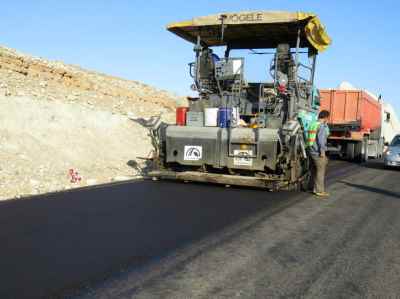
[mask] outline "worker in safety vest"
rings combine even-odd
[[[309,128],[308,133],[307,143],[308,151],[310,155],[312,162],[313,193],[317,196],[321,197],[325,197],[329,196],[325,189],[325,178],[328,161],[326,154],[327,150],[327,141],[329,134],[329,128],[327,124],[330,115],[329,111],[324,110],[319,113],[318,121],[313,122]]]

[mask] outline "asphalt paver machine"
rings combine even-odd
[[[194,80],[193,88],[199,96],[189,99],[189,108],[182,112],[187,114],[187,122],[173,125],[157,122],[152,131],[153,144],[155,148],[153,158],[154,168],[149,174],[152,178],[170,179],[264,188],[272,190],[298,188],[307,184],[310,174],[309,160],[306,149],[307,128],[316,119],[319,108],[319,93],[314,84],[317,55],[328,47],[331,41],[317,16],[309,13],[291,12],[260,11],[254,12],[227,13],[197,18],[187,21],[170,24],[168,30],[194,44],[195,62],[190,64],[190,74]],[[264,64],[260,63],[260,72],[265,73],[265,82],[247,82],[245,74],[245,58],[231,55],[238,49],[254,55],[262,55]],[[216,56],[215,51],[222,48],[223,57]]]

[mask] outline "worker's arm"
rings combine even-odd
[[[316,142],[317,142],[320,154],[321,157],[325,157],[325,154],[327,150],[327,140],[328,136],[327,135],[327,131],[324,125],[321,125],[318,130],[317,134],[317,138]]]

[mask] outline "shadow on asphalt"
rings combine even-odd
[[[397,199],[400,198],[400,194],[395,192],[378,188],[363,185],[350,183],[345,181],[338,181],[350,187],[356,188],[361,190],[380,194],[386,196],[392,197]],[[372,159],[374,160],[369,160],[368,162],[360,164],[361,167],[372,169],[381,170],[387,172],[387,171],[391,172],[398,173],[399,169],[393,168],[387,168],[385,167],[382,159]]]
[[[257,190],[229,189],[217,186],[168,182],[137,181],[87,189],[47,195],[25,200],[2,202],[0,206],[0,255],[2,260],[0,270],[0,298],[32,298],[46,296],[79,288],[86,282],[101,280],[111,273],[117,272],[125,267],[140,266],[162,257],[184,245],[200,239],[254,214],[288,200],[292,196],[289,192],[271,193]]]
[[[396,192],[393,192],[388,190],[372,187],[363,185],[355,184],[344,181],[340,181],[340,183],[347,185],[347,186],[359,189],[365,191],[376,193],[386,196],[391,197],[398,199],[400,198],[400,194]]]

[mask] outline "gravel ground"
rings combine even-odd
[[[138,170],[129,166],[129,161],[144,162],[137,157],[147,157],[152,149],[147,130],[125,116],[111,113],[97,108],[90,108],[72,103],[59,103],[33,100],[27,97],[0,98],[0,201],[8,199],[104,183],[117,179],[128,179],[140,175]],[[70,168],[77,171],[82,181],[72,182],[69,173]]]
[[[174,121],[174,110],[180,99],[169,93],[139,82],[126,80],[87,70],[80,67],[29,56],[8,48],[0,47],[0,200],[14,199],[39,194],[133,178],[139,175],[138,168],[128,166],[127,162],[144,162],[137,157],[147,157],[152,149],[146,130],[129,119],[136,118],[146,118],[161,114],[165,122]],[[76,177],[82,180],[71,183],[70,168],[79,173]]]

